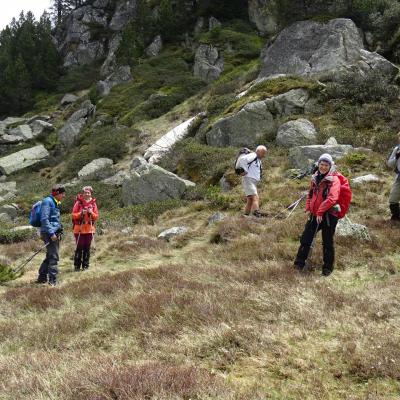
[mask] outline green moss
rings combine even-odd
[[[11,229],[0,228],[0,243],[3,244],[17,243],[25,241],[29,239],[34,235],[36,235],[36,232],[34,232],[30,229],[21,230],[17,231],[9,230]]]
[[[91,88],[90,87],[98,80],[100,68],[102,63],[97,61],[96,63],[74,67],[68,70],[66,74],[61,77],[58,83],[57,87],[57,91],[60,93],[76,92],[75,91]]]

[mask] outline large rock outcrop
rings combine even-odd
[[[198,48],[195,55],[194,75],[197,76],[205,82],[209,83],[217,79],[222,73],[224,69],[224,60],[222,55],[220,51],[214,46],[205,44],[201,44]]]
[[[0,175],[7,175],[20,170],[38,163],[42,161],[48,157],[49,153],[42,144],[28,149],[25,149],[2,158],[0,158]]]
[[[181,198],[189,187],[195,186],[195,184],[189,181],[183,179],[174,174],[163,169],[155,165],[149,164],[141,167],[131,172],[130,178],[125,180],[122,186],[122,198],[124,206],[135,204],[143,204],[151,202],[168,200]]]
[[[350,145],[336,144],[338,145],[320,145],[300,146],[291,148],[289,152],[289,158],[294,168],[305,169],[319,158],[323,153],[328,153],[333,156],[334,161],[343,157],[347,154],[356,150]]]
[[[99,96],[104,96],[108,95],[113,87],[118,85],[124,83],[131,81],[132,79],[131,71],[130,66],[121,66],[103,81],[99,81],[97,85],[97,92]]]
[[[399,69],[379,54],[364,50],[362,37],[354,22],[349,19],[332,19],[327,24],[310,20],[295,23],[282,31],[273,43],[262,51],[262,65],[260,77],[269,77],[278,74],[287,74],[307,76],[315,76],[321,79],[335,79],[350,71],[365,74],[371,71],[375,71],[381,74],[389,80],[395,78]]]
[[[296,119],[298,120],[289,121],[279,127],[276,140],[277,144],[278,144],[284,147],[291,147],[316,144],[317,142],[317,133],[314,124],[309,121],[305,119]]]
[[[80,180],[87,179],[96,179],[94,180],[104,179],[111,176],[113,172],[112,169],[113,164],[113,160],[108,158],[100,158],[92,161],[84,166],[78,173],[78,177]]]
[[[67,121],[64,126],[60,129],[59,134],[60,143],[66,147],[73,145],[78,138],[89,117],[93,115],[95,111],[95,107],[89,100],[85,100],[82,104],[79,110],[72,114],[72,115]]]
[[[57,29],[55,36],[58,49],[64,60],[64,66],[68,68],[73,66],[89,64],[107,57],[106,61],[109,65],[115,51],[112,45],[113,40],[120,34],[129,21],[135,15],[137,0],[97,0],[93,2],[87,2],[82,6],[71,12]],[[108,70],[107,74],[113,71]]]
[[[295,89],[286,93],[264,100],[246,104],[240,111],[230,116],[217,121],[206,135],[207,143],[212,146],[218,147],[237,146],[235,147],[246,146],[253,147],[265,140],[265,136],[276,133],[277,126],[277,121],[280,117],[304,112],[304,107],[309,99],[309,95],[307,91],[303,89]]]

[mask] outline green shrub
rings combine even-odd
[[[357,73],[353,74],[346,74],[337,82],[328,83],[325,93],[327,99],[345,99],[353,103],[364,104],[362,103],[371,102],[384,101],[391,102],[397,100],[400,91],[398,86],[388,83],[386,78],[378,72],[370,72],[367,76],[363,76]]]
[[[170,47],[164,50],[159,56],[144,60],[134,68],[133,73],[135,80],[129,83],[115,87],[107,97],[98,102],[98,111],[119,118],[121,123],[130,126],[140,121],[155,118],[169,111],[175,106],[199,91],[205,84],[199,79],[193,76],[192,68],[185,59],[192,57],[192,53],[181,49]]]
[[[122,158],[129,151],[126,143],[131,131],[126,129],[115,129],[110,126],[106,126],[102,128],[88,131],[83,138],[79,148],[74,150],[71,156],[66,163],[64,174],[68,178],[74,177],[81,168],[96,158],[101,158],[103,157],[110,158],[115,162]]]
[[[226,94],[224,95],[211,97],[211,98],[207,104],[207,109],[206,107],[207,115],[211,117],[217,115],[221,113],[236,100],[236,96],[233,94]]]
[[[167,168],[175,164],[177,171],[180,176],[185,176],[195,182],[200,182],[208,184],[217,184],[220,179],[227,169],[232,168],[233,163],[238,149],[232,148],[216,148],[206,145],[198,143],[194,138],[187,138],[174,146],[166,157],[165,156],[160,165]]]
[[[15,231],[9,229],[5,229],[4,227],[0,228],[0,243],[3,244],[17,243],[25,241],[31,238],[36,235],[36,232],[31,230],[32,229],[27,229]]]
[[[101,65],[100,61],[92,64],[79,66],[68,69],[67,73],[59,79],[57,87],[57,91],[63,93],[72,92],[76,91],[90,88],[94,83],[98,81],[100,67]]]

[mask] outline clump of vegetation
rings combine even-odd
[[[210,146],[198,143],[194,138],[188,138],[177,143],[165,157],[161,162],[161,166],[167,169],[175,171],[181,176],[185,176],[189,179],[195,182],[201,182],[207,185],[216,184],[228,168],[232,167],[237,151],[235,148],[214,148]]]
[[[66,163],[65,172],[65,177],[70,178],[76,176],[77,172],[85,165],[95,159],[104,157],[112,159],[115,162],[122,158],[128,151],[127,141],[131,132],[129,129],[119,129],[108,126],[95,129],[94,130],[89,128],[83,136],[79,148],[75,149]]]
[[[0,264],[0,283],[3,283],[8,282],[17,278],[18,275],[15,273],[13,271],[8,265]]]
[[[156,118],[172,109],[173,107],[199,91],[205,84],[198,78],[194,77],[190,65],[186,59],[191,53],[181,49],[170,48],[165,50],[157,57],[145,60],[134,68],[134,81],[114,88],[108,96],[98,103],[98,111],[119,118],[121,123],[130,126],[142,120],[146,120]]]
[[[3,244],[17,243],[25,241],[33,237],[33,235],[37,235],[35,231],[33,234],[31,229],[19,230],[13,230],[2,227],[0,229],[0,243]]]

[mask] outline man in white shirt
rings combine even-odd
[[[245,171],[242,174],[242,181],[243,189],[247,198],[247,201],[244,214],[248,215],[252,214],[257,217],[261,217],[262,215],[259,209],[259,198],[257,190],[257,183],[261,180],[262,172],[262,159],[266,156],[267,149],[264,145],[259,145],[254,152],[241,156],[238,161],[239,166]]]

